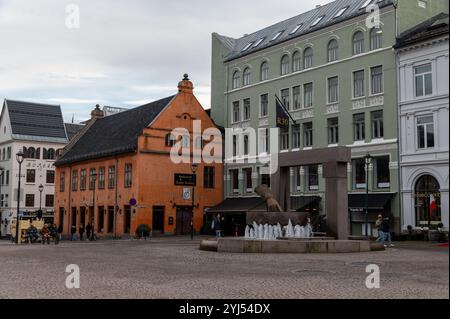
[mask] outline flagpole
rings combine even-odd
[[[289,111],[287,110],[285,106],[282,102],[278,97],[276,93],[275,96],[277,100],[284,110],[285,112],[290,118],[293,122],[295,124],[296,124],[296,120],[294,120],[294,119],[291,115]]]

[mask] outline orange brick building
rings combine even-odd
[[[192,165],[188,163],[174,164],[170,157],[171,146],[178,142],[171,133],[174,128],[185,128],[190,135],[179,137],[192,151],[194,144],[203,149],[208,141],[201,139],[199,144],[193,141],[193,124],[195,120],[201,120],[201,129],[217,128],[193,94],[193,85],[186,76],[178,85],[178,94],[131,110],[105,117],[98,108],[92,112],[92,119],[80,133],[68,146],[56,163],[55,212],[55,222],[62,227],[64,235],[68,235],[73,224],[78,232],[80,226],[92,221],[96,235],[100,237],[122,237],[133,236],[138,225],[146,224],[153,230],[153,234],[180,235],[189,234],[191,230],[191,220],[193,212],[195,232],[200,232],[204,222],[204,210],[220,203],[223,197],[222,188],[223,166],[219,163],[205,164],[202,160],[194,174]],[[197,186],[192,186],[194,179]]]

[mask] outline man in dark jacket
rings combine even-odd
[[[92,240],[92,227],[90,223],[89,222],[86,226],[86,230],[87,240],[88,238],[91,242]]]
[[[76,240],[76,226],[77,225],[73,224],[71,226],[71,240],[74,241]]]
[[[390,230],[390,223],[388,218],[385,218],[383,221],[381,229],[385,237],[384,243],[385,245],[385,247],[394,247],[394,245],[392,243],[391,235]]]

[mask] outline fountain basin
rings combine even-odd
[[[278,254],[289,253],[294,254],[299,253],[352,253],[371,252],[370,241],[337,240],[320,240],[313,238],[305,240],[297,239],[273,240],[263,240],[239,238],[222,238],[218,240],[217,251],[220,253],[255,253]]]

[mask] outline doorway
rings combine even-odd
[[[193,211],[192,207],[179,207],[181,206],[177,207],[176,224],[176,235],[190,235],[191,231],[191,225],[190,227],[191,219],[193,216]]]
[[[163,235],[164,233],[164,223],[165,207],[155,206],[153,207],[152,226],[152,230],[154,235]]]
[[[80,226],[83,226],[84,229],[86,225],[86,209],[85,207],[81,207],[80,210]]]
[[[62,207],[60,207],[59,212],[59,225],[58,225],[61,230],[64,229],[64,208]]]
[[[131,206],[127,205],[124,208],[124,234],[130,234],[131,232]]]
[[[108,209],[108,227],[107,232],[111,234],[114,230],[114,208],[113,206],[109,206]]]

